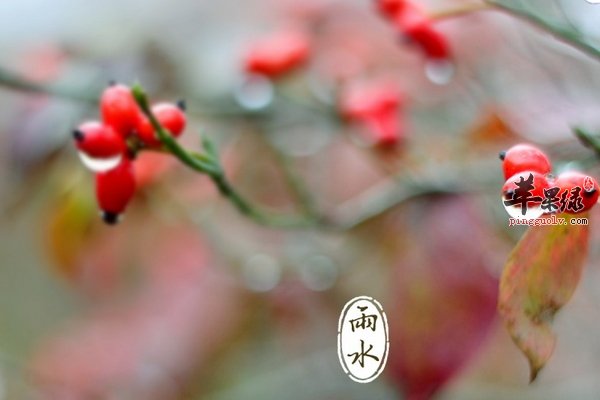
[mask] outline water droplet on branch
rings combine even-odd
[[[235,99],[240,106],[248,110],[260,110],[266,108],[273,102],[274,96],[274,90],[272,82],[267,78],[261,75],[251,75],[246,77],[234,88],[234,95]]]
[[[445,85],[449,83],[454,76],[455,72],[455,67],[453,62],[449,60],[445,59],[431,59],[426,61],[425,66],[425,73],[428,79],[433,83],[440,85]]]

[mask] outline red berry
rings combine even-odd
[[[400,13],[404,11],[407,7],[414,6],[406,0],[377,0],[377,7],[382,14],[387,17],[391,18]]]
[[[124,158],[119,165],[115,168],[106,172],[96,174],[96,194],[98,205],[102,212],[102,217],[107,224],[114,224],[118,222],[119,215],[123,213],[135,193],[136,185],[132,161],[128,159]]]
[[[409,40],[420,48],[427,58],[442,60],[450,59],[450,51],[448,43],[445,37],[440,32],[435,29],[430,21],[426,20],[405,27],[404,34]]]
[[[379,0],[377,4],[380,11],[391,20],[396,29],[413,44],[419,47],[428,58],[440,60],[441,59],[446,60],[450,58],[450,49],[446,37],[433,27],[433,22],[419,5],[412,1],[402,0]]]
[[[135,131],[137,135],[146,146],[151,147],[158,147],[161,143],[159,139],[155,136],[155,132],[153,127],[151,123],[148,118],[143,114],[138,121],[138,124]]]
[[[388,14],[388,16],[392,21],[393,25],[401,32],[405,34],[409,30],[414,27],[423,23],[427,23],[431,22],[424,9],[418,5],[411,1],[402,1],[400,5],[398,5],[395,12]]]
[[[373,145],[381,149],[388,149],[393,148],[400,144],[404,136],[404,131],[399,117],[396,112],[389,112],[385,113],[381,113],[366,117],[363,122],[369,131],[371,135],[370,139]]]
[[[134,171],[135,175],[136,186],[138,189],[142,189],[152,184],[157,181],[173,167],[176,165],[174,158],[170,157],[166,154],[158,152],[147,152],[140,152],[136,158]]]
[[[117,132],[125,137],[133,133],[138,124],[141,112],[131,92],[130,88],[124,85],[113,85],[106,88],[100,99],[100,110],[104,123],[113,127]]]
[[[503,170],[505,179],[506,179],[522,171],[535,171],[544,175],[550,173],[552,168],[549,160],[545,153],[537,147],[527,144],[519,144],[510,148],[508,151],[500,153],[500,157],[503,162]]]
[[[558,196],[560,199],[564,194],[564,198],[567,203],[564,212],[574,214],[587,211],[593,207],[598,201],[599,193],[599,187],[597,182],[593,177],[577,171],[568,171],[559,175],[556,179],[554,185],[560,188]],[[582,200],[579,204],[577,197]]]
[[[108,158],[120,155],[126,151],[126,144],[123,138],[115,132],[113,128],[95,121],[82,123],[77,129],[73,131],[76,147],[81,151],[93,158]]]
[[[179,137],[184,130],[186,125],[186,116],[184,111],[176,105],[168,103],[158,103],[151,108],[153,112],[162,126],[168,130],[174,137]]]
[[[250,46],[244,58],[244,70],[249,73],[261,74],[269,77],[274,78],[289,72],[300,65],[308,58],[310,50],[310,45],[308,37],[304,33],[293,31],[279,32],[270,36],[257,41]]]
[[[544,190],[550,188],[550,183],[546,175],[537,171],[531,170],[522,171],[514,175],[507,179],[502,188],[503,200],[509,200],[513,199],[513,195],[519,190],[518,184],[531,179],[532,188],[527,188],[532,197],[536,197],[542,199],[537,201],[529,201],[527,206],[530,207],[540,206],[545,196]]]
[[[340,108],[343,115],[350,119],[360,119],[374,114],[391,111],[396,111],[401,104],[402,100],[399,91],[388,85],[379,83],[370,83],[354,86],[345,91],[340,100]]]
[[[161,126],[171,133],[173,137],[179,137],[185,129],[186,123],[186,115],[182,108],[178,105],[167,103],[160,103],[152,106],[152,112],[156,117]],[[137,134],[144,143],[149,147],[157,147],[161,145],[160,141],[156,136],[151,123],[144,115],[140,117],[136,130]]]
[[[369,140],[374,145],[386,148],[391,147],[399,143],[404,135],[401,118],[399,113],[402,101],[400,93],[395,89],[389,85],[375,84],[371,84],[356,86],[346,91],[340,100],[340,112],[349,120],[362,123],[366,126],[370,136]]]

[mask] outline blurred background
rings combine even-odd
[[[0,399],[545,399],[596,399],[600,390],[600,304],[599,235],[593,214],[589,264],[575,296],[554,320],[559,345],[536,384],[527,385],[528,365],[498,319],[496,309],[498,279],[507,254],[525,230],[510,228],[499,199],[503,179],[497,153],[517,142],[535,142],[550,154],[558,170],[575,163],[598,178],[598,163],[570,132],[573,125],[600,133],[600,62],[523,20],[492,9],[438,19],[435,24],[451,47],[454,75],[440,77],[429,69],[421,51],[403,41],[370,0],[176,0],[77,1],[7,0],[0,5]],[[235,187],[255,204],[281,214],[320,213],[336,225],[283,230],[262,226],[242,215],[214,189],[213,183],[165,154],[144,152],[135,163],[138,192],[119,226],[105,226],[97,214],[93,174],[79,162],[70,131],[82,121],[98,118],[97,98],[108,82],[141,83],[154,101],[187,99],[189,121],[181,143],[199,150],[201,134],[217,143],[225,169]],[[381,302],[390,322],[390,353],[385,373],[370,384],[356,384],[343,373],[336,354],[337,322],[344,303],[358,295],[373,296]],[[398,112],[404,139],[394,150],[380,149],[364,140],[365,126],[341,119],[337,108],[339,94],[356,82],[385,81],[403,94]],[[276,81],[248,79],[243,69],[244,48],[255,39],[290,26],[299,27],[310,35],[311,57],[301,68]],[[530,11],[593,44],[600,41],[600,6],[581,0],[503,1]],[[475,1],[420,1],[432,14],[481,4]]]

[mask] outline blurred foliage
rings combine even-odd
[[[557,160],[557,171],[574,164],[598,176],[599,169],[593,149],[585,149],[570,132],[576,125],[593,138],[600,132],[597,62],[600,8],[579,0],[492,1],[499,6],[483,11],[486,2],[424,1],[452,46],[456,71],[448,85],[436,85],[428,79],[423,58],[414,48],[398,41],[392,29],[365,2],[329,0],[176,1],[112,1],[81,4],[62,0],[51,6],[39,0],[0,3],[0,82],[4,85],[0,97],[0,260],[0,398],[83,399],[234,399],[393,399],[529,399],[596,398],[598,364],[597,268],[584,268],[582,245],[588,237],[587,228],[509,229],[500,201],[501,174],[496,154],[517,141],[535,141]],[[123,223],[114,229],[102,225],[93,200],[92,175],[84,172],[70,143],[70,130],[81,120],[97,117],[95,101],[106,81],[140,82],[153,100],[185,98],[189,106],[190,125],[180,144],[191,151],[202,151],[202,137],[216,144],[224,178],[244,199],[278,215],[318,215],[319,224],[285,231],[258,225],[237,212],[208,177],[189,170],[165,153],[142,153],[135,166],[140,190]],[[335,353],[337,319],[346,301],[359,294],[379,298],[390,319],[392,344],[386,373],[369,385],[356,385],[343,374]],[[390,82],[403,92],[407,139],[399,152],[382,153],[361,142],[364,126],[346,123],[335,111],[339,95],[348,85],[374,79]],[[314,40],[314,56],[304,68],[272,84],[244,80],[239,57],[249,39],[288,25],[303,26]],[[501,279],[501,315],[506,319],[517,318],[530,336],[549,329],[543,322],[571,297],[582,273],[582,284],[552,327],[561,342],[535,386],[526,386],[526,364],[494,316],[501,266],[522,235]],[[589,243],[591,265],[598,256],[597,210],[590,212]],[[538,368],[548,354],[532,349]],[[531,315],[522,311],[533,303],[539,307]]]

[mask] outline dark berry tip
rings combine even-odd
[[[83,140],[85,136],[83,132],[81,130],[77,129],[74,129],[72,133],[74,139],[78,141],[82,141]]]
[[[116,80],[109,80],[108,82],[108,86],[111,87],[116,85],[117,84]]]
[[[499,152],[499,158],[501,161],[505,161],[504,160],[506,156],[506,151],[503,151]]]
[[[510,190],[504,191],[504,195],[506,199],[508,199],[512,198],[514,194],[514,190],[512,189],[508,189]]]
[[[124,154],[127,159],[132,161],[136,160],[139,151],[143,146],[143,144],[139,146],[141,147],[132,148],[134,147],[128,147]]]
[[[104,211],[101,214],[103,220],[106,224],[111,225],[117,225],[120,219],[120,214]]]
[[[185,100],[181,99],[176,102],[176,106],[181,110],[185,112],[187,109],[187,105]]]

